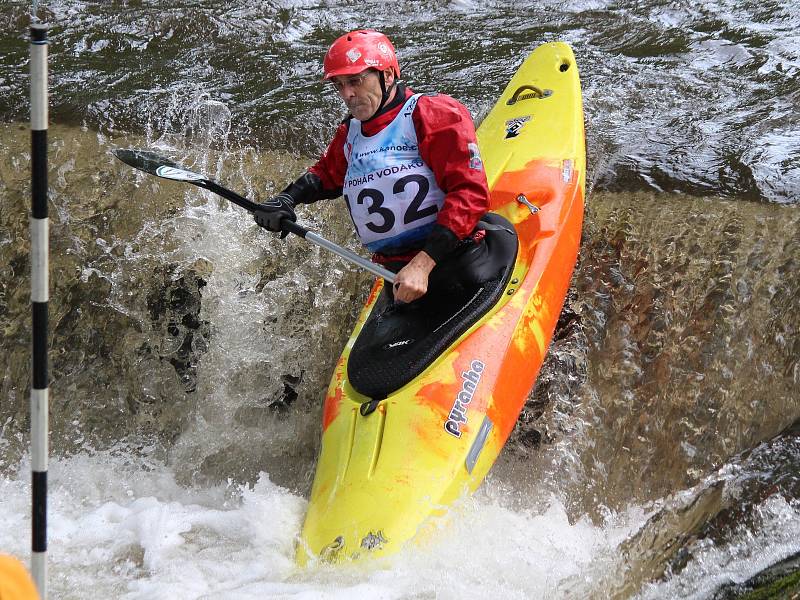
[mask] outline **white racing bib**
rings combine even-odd
[[[420,93],[409,98],[393,121],[376,135],[368,137],[362,134],[361,122],[355,119],[351,120],[344,150],[348,165],[343,188],[343,194],[361,242],[372,252],[404,248],[427,237],[436,221],[436,216],[444,201],[444,192],[439,188],[432,171],[420,157],[417,137],[412,118]]]

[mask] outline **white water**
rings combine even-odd
[[[800,506],[797,502],[789,503],[779,495],[773,495],[755,508],[758,521],[757,534],[745,527],[740,528],[729,543],[717,546],[708,539],[692,544],[693,559],[681,573],[662,582],[647,584],[637,600],[658,600],[662,598],[684,598],[688,600],[699,600],[710,597],[724,584],[742,583],[785,558],[800,552]]]
[[[474,497],[462,502],[433,545],[409,549],[379,565],[350,565],[342,568],[316,567],[300,571],[293,563],[293,546],[307,505],[304,499],[271,483],[264,472],[252,489],[229,486],[187,489],[177,484],[170,468],[150,458],[131,458],[130,449],[123,448],[54,460],[50,471],[49,552],[52,598],[190,599],[275,597],[280,598],[534,598],[588,590],[581,576],[594,563],[605,561],[643,515],[637,510],[600,528],[583,520],[571,525],[561,504],[553,498],[549,505],[522,511],[506,507],[507,492],[491,484]],[[28,557],[30,487],[27,480],[28,464],[20,464],[19,477],[2,477],[0,485],[4,508],[0,522],[0,547],[20,557]]]

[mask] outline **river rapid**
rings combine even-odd
[[[51,219],[51,439],[49,547],[52,598],[715,598],[736,598],[759,584],[797,572],[800,546],[800,217],[800,4],[793,2],[443,2],[198,1],[39,2],[39,15],[51,25],[50,215]],[[478,493],[459,502],[437,538],[380,563],[297,569],[292,560],[318,453],[322,400],[328,379],[368,291],[371,276],[297,239],[280,240],[259,229],[245,212],[204,191],[136,173],[110,156],[114,147],[156,148],[257,201],[269,197],[314,161],[343,115],[341,103],[319,80],[323,52],[337,35],[365,24],[385,31],[397,45],[404,77],[417,91],[438,90],[464,101],[478,124],[529,51],[545,41],[564,40],[573,46],[582,78],[588,149],[588,196],[581,250],[572,286],[544,367],[509,442]],[[0,550],[28,558],[30,542],[29,382],[30,378],[28,46],[29,3],[5,1],[0,9]],[[333,241],[359,251],[341,200],[300,208],[299,219]]]

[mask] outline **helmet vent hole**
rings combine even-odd
[[[347,41],[352,41],[352,36],[348,36],[347,39]]]
[[[560,65],[559,70],[562,72],[566,72],[570,67],[570,66],[569,62],[564,62]]]

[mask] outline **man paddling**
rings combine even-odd
[[[440,263],[443,268],[466,248],[479,244],[484,232],[476,228],[488,208],[488,187],[477,144],[474,125],[468,110],[454,99],[442,94],[416,94],[399,80],[400,69],[393,45],[385,35],[373,30],[355,30],[336,39],[324,57],[324,79],[333,86],[349,111],[319,161],[278,195],[260,205],[254,216],[257,224],[271,231],[281,231],[281,220],[296,220],[294,206],[343,196],[360,240],[373,254],[373,260],[397,272],[394,288],[394,300],[408,304],[428,292],[432,270]],[[443,273],[441,278],[433,273],[434,282],[452,278],[453,273]]]

